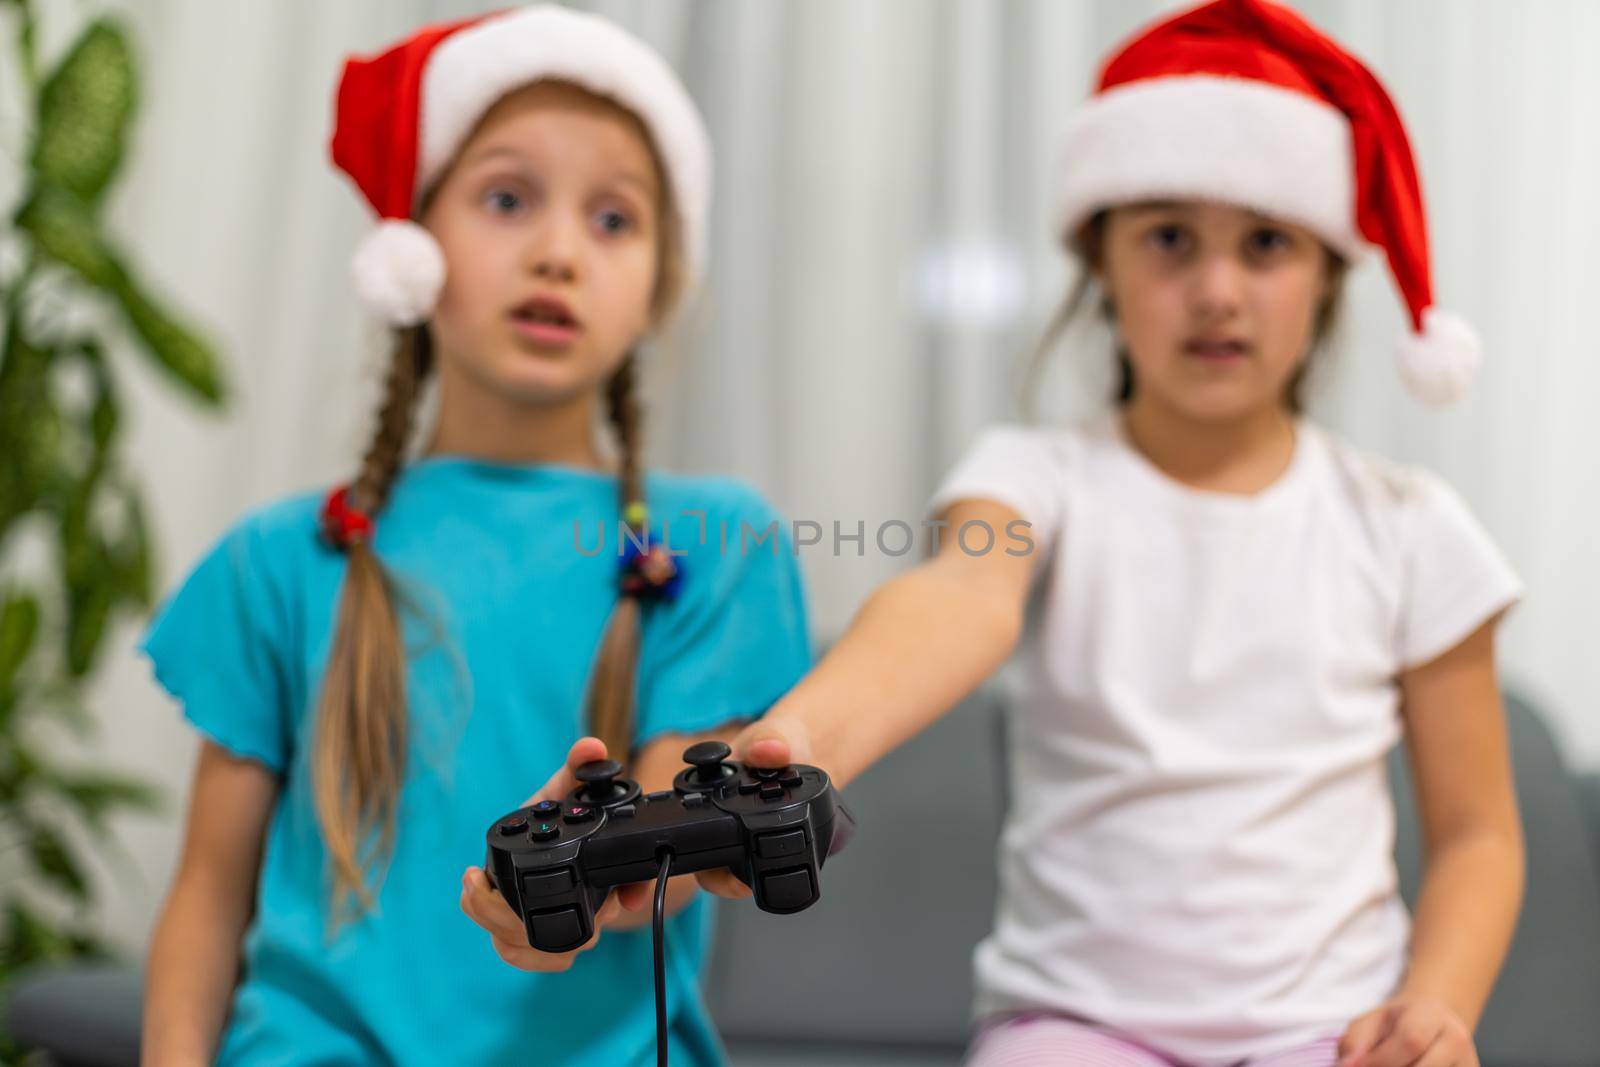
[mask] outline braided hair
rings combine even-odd
[[[365,911],[373,902],[363,869],[372,856],[363,854],[364,841],[374,827],[380,831],[375,854],[386,857],[393,848],[396,803],[404,776],[407,735],[404,650],[391,582],[365,535],[343,540],[348,564],[318,707],[311,768],[315,806],[333,876],[336,911],[353,894]],[[347,497],[351,510],[364,517],[380,513],[401,468],[421,385],[432,368],[431,339],[422,325],[398,332],[375,431]]]
[[[601,640],[589,686],[586,713],[589,731],[606,743],[607,751],[620,758],[631,749],[642,606],[638,596],[623,594],[613,610]],[[608,382],[606,391],[607,413],[619,447],[619,500],[630,535],[647,538],[648,534],[639,456],[642,419],[635,394],[635,357],[631,352]]]
[[[398,590],[369,544],[374,521],[384,508],[403,465],[419,396],[435,362],[427,323],[397,332],[376,428],[354,481],[330,497],[323,514],[324,531],[348,554],[348,566],[338,605],[336,627],[318,703],[311,767],[316,814],[328,856],[332,887],[332,921],[337,923],[353,897],[359,911],[370,911],[375,897],[367,872],[381,868],[393,851],[399,795],[406,776],[408,722],[405,651],[397,609]],[[639,590],[624,578],[597,652],[586,699],[586,725],[618,760],[631,754],[642,606]],[[633,538],[649,540],[642,462],[642,413],[637,397],[637,357],[631,351],[605,384],[604,400],[619,452],[618,496],[621,510]],[[656,148],[636,116],[617,105],[650,147],[663,183],[652,320],[659,326],[676,304],[685,282],[682,235]]]

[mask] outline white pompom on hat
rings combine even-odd
[[[358,245],[351,262],[352,274],[359,298],[386,322],[409,327],[426,319],[434,306],[443,283],[446,268],[442,251],[428,230],[408,219],[386,219]]]
[[[431,316],[446,275],[445,257],[430,233],[412,220],[418,196],[440,175],[480,117],[505,93],[544,78],[569,82],[616,102],[640,117],[660,157],[685,248],[689,290],[704,274],[712,171],[710,140],[702,119],[683,84],[663,58],[642,41],[602,17],[541,4],[425,27],[376,56],[348,58],[340,78],[330,150],[334,163],[352,179],[382,220],[354,252],[352,270],[358,295],[382,320],[398,326],[414,325]]]
[[[1291,10],[1272,0],[1216,0],[1152,25],[1113,53],[1101,70],[1094,97],[1071,118],[1063,141],[1058,205],[1060,232],[1070,241],[1095,211],[1153,199],[1196,198],[1235,204],[1305,226],[1351,260],[1371,245],[1384,250],[1413,328],[1397,352],[1401,377],[1413,396],[1430,405],[1445,405],[1465,395],[1481,362],[1481,343],[1464,319],[1434,307],[1424,203],[1409,141],[1397,110],[1380,82],[1362,63]]]

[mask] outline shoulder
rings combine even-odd
[[[1464,497],[1444,477],[1421,465],[1397,461],[1357,447],[1326,430],[1316,429],[1325,446],[1327,477],[1322,488],[1336,514],[1344,515],[1377,548],[1413,561],[1418,555],[1439,552],[1464,543],[1487,543],[1487,536]]]
[[[318,553],[321,543],[318,537],[318,516],[325,491],[307,491],[286,496],[253,506],[237,518],[222,535],[221,542],[248,556],[253,563],[264,565],[277,561],[283,563]]]
[[[1043,492],[1065,488],[1067,476],[1080,467],[1086,454],[1096,445],[1099,435],[1094,423],[1058,427],[1007,423],[990,425],[978,433],[961,454],[947,474],[940,496],[948,499],[954,492],[1006,486]]]
[[[946,475],[933,501],[936,508],[966,496],[990,496],[1017,507],[1029,518],[1042,519],[1056,507],[1055,501],[1067,494],[1076,474],[1092,450],[1104,442],[1099,420],[1059,427],[1005,423],[992,425],[979,432]]]
[[[1308,423],[1307,427],[1321,443],[1333,484],[1349,504],[1365,512],[1399,517],[1438,505],[1441,501],[1455,497],[1455,491],[1442,477],[1420,465],[1401,462],[1358,447],[1331,431]]]
[[[304,493],[252,507],[221,531],[178,583],[165,594],[143,645],[156,659],[176,654],[171,649],[198,632],[214,643],[221,640],[217,632],[244,634],[270,642],[283,636],[304,603],[304,590],[313,574],[330,587],[336,582],[343,558],[325,548],[316,536],[316,520],[321,494]]]
[[[318,536],[318,514],[324,493],[317,490],[290,495],[251,507],[226,527],[214,540],[208,553],[194,566],[194,573],[210,570],[230,574],[236,587],[278,599],[291,597],[312,572],[335,571],[342,565],[342,556],[328,549]]]
[[[268,547],[308,541],[316,542],[318,516],[326,493],[325,488],[292,494],[257,505],[245,512],[235,523],[234,529]]]

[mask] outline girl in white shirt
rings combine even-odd
[[[1286,9],[1262,0],[1220,0],[1150,28],[1108,59],[1096,94],[1068,128],[1060,190],[1063,236],[1102,295],[1123,375],[1114,406],[1100,419],[1066,430],[1006,427],[987,432],[937,491],[932,509],[950,525],[936,558],[874,592],[828,658],[738,741],[737,754],[759,765],[816,762],[842,784],[958,702],[1024,642],[1032,690],[1016,709],[1009,747],[1013,802],[999,848],[1001,894],[995,932],[978,947],[975,1065],[1029,1064],[1464,1067],[1478,1063],[1470,1036],[1510,940],[1522,888],[1522,849],[1494,660],[1495,626],[1521,592],[1516,576],[1453,491],[1431,474],[1358,452],[1300,415],[1301,378],[1336,309],[1347,263],[1369,245],[1385,252],[1415,328],[1402,353],[1402,377],[1423,400],[1443,401],[1462,388],[1477,355],[1470,330],[1432,305],[1422,201],[1405,132],[1382,86],[1355,59]],[[1418,792],[1428,860],[1414,922],[1398,897],[1384,753],[1404,737]],[[747,892],[725,872],[702,880],[727,896]]]

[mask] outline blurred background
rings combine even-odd
[[[1091,85],[1096,56],[1173,3],[1117,0],[618,0],[586,4],[640,33],[675,63],[708,118],[717,154],[711,278],[694,316],[648,366],[649,459],[658,467],[729,472],[752,481],[792,517],[868,528],[867,554],[804,554],[818,641],[836,636],[868,589],[913,561],[872,551],[871,530],[890,518],[916,523],[935,481],[986,423],[1020,417],[1024,368],[1073,275],[1048,226],[1056,133]],[[1486,367],[1470,400],[1442,414],[1425,411],[1404,396],[1391,355],[1404,318],[1383,264],[1371,259],[1353,274],[1339,342],[1317,373],[1313,415],[1361,446],[1436,469],[1462,492],[1526,581],[1529,594],[1502,632],[1506,679],[1538,699],[1569,762],[1600,770],[1600,676],[1593,643],[1600,632],[1600,332],[1586,316],[1600,299],[1600,139],[1592,113],[1600,94],[1600,5],[1588,0],[1301,0],[1292,5],[1355,49],[1385,80],[1409,125],[1428,202],[1440,303],[1467,314],[1485,339]],[[326,160],[333,88],[344,55],[376,50],[417,25],[482,10],[465,0],[283,0],[279,2],[0,0],[0,48],[12,49],[23,6],[31,13],[40,68],[56,63],[94,18],[113,12],[131,37],[138,91],[122,168],[106,195],[103,227],[147,287],[214,351],[228,394],[222,408],[206,408],[112,329],[104,360],[121,400],[122,464],[140,490],[151,539],[151,592],[160,597],[236,516],[261,501],[348,477],[374,419],[382,344],[351,293],[347,257],[370,223],[366,205]],[[94,924],[114,946],[140,951],[174,862],[195,738],[132,649],[143,619],[127,611],[114,617],[83,698],[98,726],[86,739],[43,730],[51,754],[160,785],[160,813],[126,812],[110,820],[127,862],[91,865]],[[1109,384],[1109,338],[1086,327],[1054,351],[1037,402],[1041,420],[1068,419],[1100,406]],[[9,220],[22,201],[34,112],[21,63],[0,52],[0,213]],[[0,231],[0,281],[24,269],[11,226]],[[5,544],[5,578],[45,563]],[[79,314],[117,319],[92,299]]]

